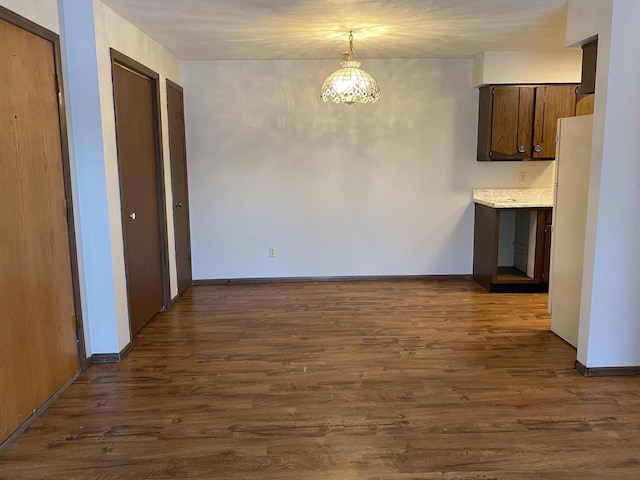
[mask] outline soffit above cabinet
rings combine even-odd
[[[572,83],[580,83],[581,79],[582,59],[582,50],[578,48],[567,48],[563,50],[531,51],[506,51],[494,52],[486,51],[474,57],[473,82],[474,87],[485,85],[495,85]]]

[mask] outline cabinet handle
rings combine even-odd
[[[521,145],[517,147],[517,151],[520,153],[525,153],[526,151],[526,146],[522,145]]]
[[[178,208],[182,208],[183,205],[182,202],[177,202],[176,204],[175,202],[175,207]]]
[[[538,153],[542,151],[542,146],[540,145],[535,145],[533,149],[534,149],[534,152]]]

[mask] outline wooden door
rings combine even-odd
[[[478,126],[477,149],[477,161],[491,161],[489,154],[490,154],[491,132],[491,93],[492,87],[488,86],[479,88],[479,103]]]
[[[503,86],[481,88],[480,98],[478,153],[478,160],[522,160],[530,158],[533,121],[534,89],[530,87]]]
[[[167,93],[169,132],[171,164],[171,174],[173,198],[173,210],[178,287],[178,295],[182,294],[192,283],[190,231],[186,156],[183,88],[167,80]]]
[[[473,270],[473,279],[482,286],[488,290],[490,290],[492,284],[496,282],[498,263],[498,256],[499,216],[499,210],[480,204],[475,204],[474,233]]]
[[[537,221],[534,274],[534,279],[535,283],[549,283],[550,254],[551,250],[552,208],[541,208],[537,210]]]
[[[536,87],[535,114],[534,133],[533,142],[534,146],[533,159],[554,159],[556,151],[557,120],[561,118],[574,117],[576,112],[577,85],[548,85]]]
[[[576,111],[575,115],[578,116],[590,115],[594,114],[594,110],[595,94],[583,94],[579,92],[576,99]]]
[[[164,204],[160,195],[161,176],[157,98],[157,80],[114,59],[113,66],[113,76],[116,123],[125,251],[125,257],[130,323],[132,335],[137,334],[155,314],[161,310],[165,303],[165,278],[163,246],[164,238],[160,205]]]
[[[517,150],[518,159],[524,160],[532,158],[532,144],[533,130],[534,108],[534,101],[535,89],[532,87],[519,87],[518,121],[517,142],[516,150]]]
[[[78,358],[70,233],[63,152],[61,113],[59,107],[54,42],[0,19],[0,195],[0,394],[0,443],[10,435],[75,374],[79,366]]]
[[[583,95],[594,94],[596,85],[597,56],[598,44],[598,39],[596,39],[582,46],[582,58],[581,81],[581,90]]]
[[[520,89],[517,87],[493,87],[492,119],[491,126],[491,151],[490,155],[493,161],[504,158],[512,158],[517,154],[518,140],[518,125],[520,98]]]

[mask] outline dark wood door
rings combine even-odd
[[[491,132],[491,158],[495,160],[503,158],[513,158],[517,155],[518,139],[518,125],[520,98],[520,89],[517,87],[493,87],[493,94]]]
[[[480,204],[475,204],[474,233],[473,274],[473,279],[482,286],[489,290],[492,284],[496,282],[498,259],[499,210]]]
[[[577,85],[548,85],[536,87],[535,114],[534,132],[533,139],[533,159],[555,159],[556,149],[557,119],[562,118],[573,117],[576,113]]]
[[[530,158],[533,124],[534,88],[530,87],[504,86],[491,86],[481,88],[480,95],[478,153],[478,160],[522,160]]]
[[[171,178],[173,197],[173,210],[178,287],[178,294],[182,294],[192,283],[190,232],[187,171],[185,137],[183,88],[167,80],[167,93],[169,132],[171,164]]]
[[[594,113],[594,108],[595,94],[583,94],[579,92],[576,99],[576,116],[590,115]]]
[[[72,377],[79,367],[77,345],[74,293],[67,208],[54,48],[52,42],[0,19],[0,206],[0,397],[0,443],[4,440]]]
[[[133,335],[137,334],[164,305],[164,280],[162,247],[163,237],[160,218],[159,173],[159,162],[158,121],[156,103],[156,84],[154,79],[114,61],[113,68],[114,96],[115,104],[118,153],[120,179],[129,310],[131,331]]]
[[[595,87],[597,64],[597,59],[598,41],[597,39],[582,46],[582,59],[581,82],[581,90],[583,95],[591,94],[595,94]]]
[[[537,219],[536,246],[534,274],[534,278],[537,283],[549,283],[550,260],[551,248],[552,214],[552,208],[542,208],[537,211],[538,218]]]

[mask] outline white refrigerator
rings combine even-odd
[[[555,191],[553,213],[549,296],[549,309],[551,316],[551,330],[571,345],[577,348],[579,326],[584,254],[593,123],[593,115],[558,119],[558,134],[556,150]]]

